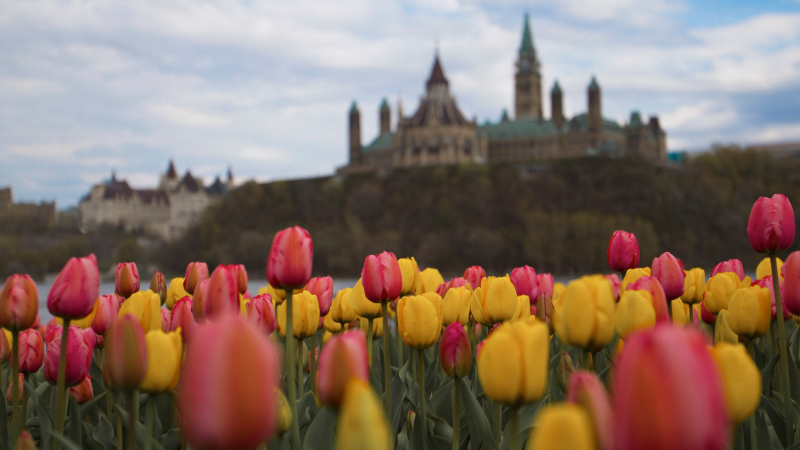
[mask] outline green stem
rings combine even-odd
[[[693,309],[694,311],[693,304],[689,304],[689,326],[694,327],[693,314]]]
[[[373,336],[373,319],[367,319],[368,323],[367,344],[368,358],[368,362],[371,370],[372,366],[372,358]]]
[[[27,431],[27,415],[29,395],[26,384],[23,384],[22,389],[22,410],[20,426],[22,431]],[[29,379],[29,374],[25,373],[23,376],[26,383]]]
[[[62,334],[60,345],[58,370],[57,375],[56,408],[56,412],[54,428],[57,434],[63,434],[65,416],[66,412],[66,394],[65,377],[66,361],[68,342],[68,332],[70,323],[70,319],[63,319]],[[54,445],[55,450],[61,450],[61,442],[55,442]]]
[[[783,395],[784,405],[784,416],[787,420],[786,422],[787,446],[793,445],[793,428],[788,420],[790,411],[790,402],[791,392],[789,386],[788,358],[787,353],[785,327],[783,317],[783,308],[781,295],[779,285],[779,273],[777,268],[776,253],[770,253],[771,266],[773,277],[773,285],[776,302],[778,337],[779,350],[780,354],[780,371],[781,390]]]
[[[19,371],[19,330],[12,330],[12,346],[11,369],[12,403],[12,430],[11,443],[16,443],[20,433],[20,415],[18,410],[19,404],[19,379],[18,375]]]
[[[748,419],[748,425],[750,429],[750,448],[753,450],[757,449],[757,437],[756,432],[757,432],[755,416],[757,414],[754,412]],[[755,354],[754,345],[752,340],[748,340],[747,347],[751,357],[754,362]]]
[[[300,450],[301,446],[299,431],[297,409],[297,400],[295,380],[296,374],[294,341],[292,329],[293,324],[292,311],[293,313],[292,302],[292,290],[287,289],[285,294],[286,310],[286,358],[287,376],[288,380],[286,382],[288,393],[288,401],[292,415],[291,432],[290,436],[291,448],[294,450]]]
[[[515,450],[519,447],[518,430],[518,408],[513,406],[512,405],[510,413],[510,449]]]
[[[118,414],[116,414],[116,438],[117,444],[116,449],[123,449],[123,432],[121,416]],[[121,401],[120,403],[121,394],[117,393],[115,397],[116,397],[116,404],[119,408]]]
[[[419,415],[422,428],[423,442],[423,450],[427,450],[428,446],[427,418],[426,411],[426,399],[424,381],[424,358],[422,350],[417,349],[418,369],[418,374],[419,404],[420,415]]]
[[[137,446],[136,437],[136,425],[138,421],[138,406],[138,395],[136,390],[130,391],[128,410],[129,418],[127,435],[128,447],[129,450],[136,450]]]
[[[580,367],[584,370],[591,371],[591,367],[592,363],[591,358],[591,354],[588,350],[582,349],[580,351]]]
[[[470,313],[468,321],[468,335],[471,347],[473,360],[473,367],[476,369],[473,369],[472,379],[469,382],[474,383],[477,373],[476,364],[477,361],[476,344],[475,320]]]
[[[381,302],[382,307],[383,325],[384,363],[384,396],[386,415],[387,419],[391,424],[392,420],[392,414],[391,407],[392,403],[391,394],[391,368],[389,339],[388,312],[387,302]]]
[[[501,435],[501,428],[502,414],[500,402],[492,401],[493,407],[494,419],[493,428],[493,433],[496,440],[497,448],[499,448],[502,436]]]
[[[317,333],[315,332],[311,337],[310,365],[310,369],[311,387],[314,394],[316,397],[316,361],[317,339]]]
[[[461,413],[460,409],[461,381],[459,378],[454,378],[454,383],[453,392],[454,396],[453,409],[453,435],[452,450],[458,450],[459,446],[460,417]]]
[[[152,435],[154,431],[155,408],[155,397],[152,395],[148,395],[148,399],[147,401],[146,408],[145,425],[146,429],[144,446],[144,450],[150,450],[152,447],[151,441],[156,437]]]

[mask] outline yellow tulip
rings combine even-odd
[[[744,422],[756,409],[760,403],[762,384],[761,373],[742,345],[725,343],[714,345],[712,352],[719,368],[722,377],[728,411],[732,421],[736,424]]]
[[[173,278],[170,282],[169,286],[167,290],[166,303],[167,308],[171,310],[176,302],[185,296],[193,297],[186,292],[183,285],[184,281],[184,278]]]
[[[282,303],[285,299],[285,290],[281,289],[276,289],[269,284],[265,287],[263,287],[258,290],[258,295],[267,293],[271,295],[273,305],[277,305]],[[293,296],[295,296],[304,290],[304,288],[300,288],[293,291]]]
[[[341,324],[333,320],[333,317],[330,311],[323,319],[323,325],[326,331],[331,333],[335,333],[339,332],[343,330],[343,328]]]
[[[528,296],[523,294],[517,296],[518,302],[518,306],[517,310],[511,320],[521,319],[525,319],[531,316],[530,314],[531,302]]]
[[[751,339],[762,336],[768,332],[771,322],[771,293],[769,289],[758,286],[753,286],[736,290],[730,297],[726,317],[730,329],[739,336],[747,339]]]
[[[132,314],[137,317],[142,327],[144,333],[153,330],[161,330],[160,296],[150,290],[137,292],[132,295],[121,305],[118,317],[122,317],[126,314]]]
[[[656,322],[656,314],[652,302],[652,296],[648,291],[640,290],[628,290],[622,296],[616,308],[615,327],[621,339],[625,339],[630,333],[637,330],[654,327]]]
[[[502,277],[495,277],[486,277],[481,280],[481,286],[474,291],[471,301],[471,311],[476,321],[484,325],[489,326],[512,319],[516,313],[519,307],[519,301],[517,297],[516,290],[508,276]]]
[[[721,342],[725,342],[735,344],[739,342],[738,336],[731,329],[727,320],[727,310],[722,310],[718,313],[714,329],[714,342],[720,343]]]
[[[360,277],[355,286],[352,290],[349,301],[351,307],[357,316],[373,319],[378,317],[382,317],[381,303],[374,303],[367,299],[365,293]]]
[[[239,297],[239,313],[241,317],[246,318],[247,318],[247,309],[246,307],[250,300],[248,297],[246,300],[240,292]]]
[[[671,301],[672,320],[674,325],[678,327],[684,327],[689,324],[689,308],[690,306],[684,303],[680,299],[676,299]],[[699,309],[695,311],[699,313]],[[698,303],[694,305],[700,305]]]
[[[715,314],[724,309],[728,309],[728,304],[731,296],[735,291],[741,287],[742,282],[734,272],[723,272],[711,277],[708,281],[704,298],[705,305],[709,312]]]
[[[419,274],[418,266],[414,258],[410,257],[411,258],[402,258],[398,259],[398,264],[400,268],[402,281],[401,296],[403,296],[415,293]]]
[[[688,271],[684,271],[685,275],[684,288],[684,294],[680,297],[683,302],[687,304],[693,304],[701,302],[706,289],[705,271],[701,268],[693,268]]]
[[[558,282],[554,284],[553,291],[553,295],[551,300],[555,308],[559,304],[563,298],[563,294],[566,290],[566,285],[562,283]]]
[[[434,268],[427,268],[419,273],[417,279],[416,294],[419,295],[429,292],[436,292],[438,286],[444,283],[444,279],[438,270]]]
[[[332,320],[341,324],[345,324],[353,322],[357,317],[356,313],[353,310],[350,303],[351,294],[353,289],[351,288],[345,288],[339,291],[338,291],[332,302],[331,308],[329,313],[332,317]]]
[[[628,285],[645,276],[651,276],[651,270],[648,266],[643,268],[639,268],[629,269],[624,276],[620,286],[620,299],[625,291]]]
[[[511,321],[503,324],[493,331],[485,341],[479,354],[477,362],[478,375],[484,391],[491,400],[512,405],[517,405],[538,400],[544,394],[547,384],[549,369],[549,331],[546,325],[532,318],[523,320]]]
[[[559,403],[546,408],[539,413],[535,425],[532,430],[525,450],[538,450],[542,449],[553,450],[592,450],[597,448],[591,419],[587,412],[579,406],[569,403]]]
[[[69,325],[74,325],[79,327],[83,329],[87,329],[90,328],[98,307],[99,301],[100,299],[96,300],[92,310],[89,314],[83,318],[71,321]],[[57,323],[63,326],[63,320],[57,317]]]
[[[560,306],[555,308],[553,323],[559,339],[566,344],[593,351],[598,351],[605,347],[613,338],[615,330],[615,295],[609,282],[601,275],[583,276],[569,283]]]
[[[443,306],[442,310],[443,324],[445,326],[457,321],[463,325],[466,325],[469,319],[470,305],[473,293],[469,285],[448,289],[443,299]]]
[[[373,331],[373,339],[377,339],[383,337],[383,323],[382,319],[372,319]],[[366,335],[369,329],[369,324],[368,319],[361,317],[359,319],[359,326],[362,331]]]
[[[383,450],[390,450],[391,444],[389,426],[386,419],[383,408],[378,398],[366,382],[352,377],[347,383],[342,404],[338,414],[338,418],[336,422],[336,431],[335,450],[362,450],[366,449]]]
[[[767,276],[772,275],[771,262],[769,257],[766,257],[759,263],[756,270],[757,281]],[[777,268],[779,275],[780,279],[783,280],[783,275],[781,269],[784,263],[780,258],[776,258],[777,260]]]
[[[298,339],[303,339],[316,333],[318,327],[320,311],[318,301],[316,296],[307,291],[303,291],[297,294],[293,294],[292,301],[292,308],[293,336]],[[279,332],[282,337],[286,337],[286,302],[282,302],[277,309],[277,319]]]
[[[147,369],[145,377],[141,383],[139,389],[150,394],[164,394],[173,391],[178,382],[183,355],[183,344],[180,330],[166,333],[160,329],[147,332],[145,336],[147,351]]]
[[[281,389],[277,386],[275,386],[275,395],[278,400],[278,436],[283,435],[290,428],[292,420],[292,414],[287,400]]]
[[[326,330],[323,334],[322,342],[323,346],[333,337],[333,333],[330,333],[332,332]]]
[[[425,295],[409,296],[403,297],[399,300],[397,312],[398,320],[398,329],[405,344],[414,349],[423,350],[432,346],[437,342],[442,326],[442,299],[433,291]]]

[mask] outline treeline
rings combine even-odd
[[[297,223],[310,231],[315,245],[314,273],[357,277],[367,254],[388,250],[400,256],[415,256],[421,265],[438,267],[447,277],[460,274],[466,266],[477,264],[496,274],[527,263],[539,270],[565,275],[608,271],[605,255],[608,239],[615,228],[635,232],[640,242],[643,265],[668,249],[688,265],[710,268],[722,259],[740,258],[751,271],[760,258],[750,250],[745,228],[754,199],[780,191],[800,208],[800,173],[796,162],[753,151],[732,148],[700,155],[676,166],[631,159],[586,158],[520,165],[471,165],[396,170],[385,176],[370,174],[244,185],[207,210],[199,223],[182,239],[158,254],[164,270],[180,273],[188,261],[203,260],[211,264],[236,262],[245,264],[252,276],[262,276],[274,232]]]

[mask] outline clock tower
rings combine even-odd
[[[540,64],[537,58],[533,42],[528,16],[526,13],[524,21],[524,27],[521,45],[519,51],[519,56],[516,64],[515,87],[515,119],[518,120],[526,117],[537,118],[542,118],[542,106],[541,85]]]

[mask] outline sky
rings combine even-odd
[[[380,101],[387,97],[395,123],[399,99],[407,116],[414,112],[430,71],[436,44],[452,91],[466,117],[498,121],[505,107],[513,112],[513,74],[525,13],[529,12],[536,50],[542,64],[543,92],[548,92],[557,78],[564,92],[565,112],[569,116],[586,111],[586,88],[593,74],[601,84],[603,115],[624,124],[635,109],[645,118],[658,114],[670,151],[707,149],[713,144],[800,141],[800,0],[745,1],[741,0],[436,0],[300,0],[290,1],[178,0],[100,1],[84,0],[9,0],[0,2],[0,186],[12,186],[16,201],[56,200],[59,209],[75,205],[91,186],[108,178],[112,170],[135,187],[154,187],[171,158],[181,174],[188,169],[208,183],[231,167],[238,183],[251,178],[259,181],[327,175],[347,162],[347,124],[350,102],[357,101],[361,114],[362,140],[366,145],[376,136]],[[549,95],[545,95],[543,111],[550,116]]]

